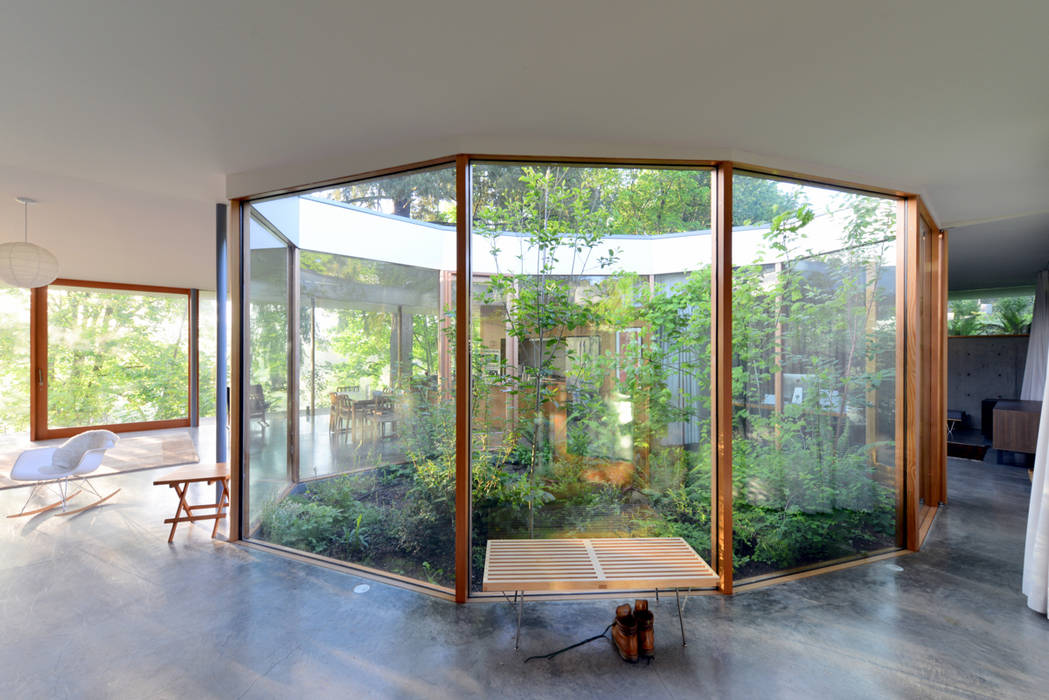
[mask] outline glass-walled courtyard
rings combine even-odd
[[[455,163],[244,203],[243,537],[350,563],[448,590],[465,584],[455,576],[457,550],[467,543],[468,590],[478,592],[489,539],[682,536],[708,563],[727,562],[737,580],[827,564],[895,548],[901,544],[897,403],[897,251],[899,199],[737,173],[732,182],[732,327],[717,322],[714,306],[717,191],[712,166],[613,165],[477,160],[458,183]],[[731,333],[731,551],[719,553],[714,488],[718,466],[711,384],[719,359],[710,348],[719,333]],[[469,533],[456,532],[456,478],[469,480]],[[466,343],[470,365],[459,375],[454,358]],[[456,423],[460,402],[468,402],[469,426]]]

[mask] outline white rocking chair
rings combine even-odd
[[[61,507],[63,512],[58,515],[71,515],[101,504],[119,492],[119,488],[104,497],[91,485],[86,476],[100,466],[105,451],[115,445],[119,438],[112,432],[105,430],[90,430],[72,437],[58,447],[42,447],[24,451],[17,459],[11,470],[10,478],[15,481],[36,481],[21,511],[6,517],[11,518],[38,514]],[[69,493],[71,481],[90,490],[99,499],[77,510],[67,510],[67,503],[82,492],[79,487],[73,494]],[[33,497],[41,486],[60,499],[35,510],[26,510]]]

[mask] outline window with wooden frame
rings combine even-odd
[[[724,162],[460,155],[233,202],[240,221],[239,354],[233,373],[244,408],[234,424],[234,484],[245,538],[274,548],[304,551],[462,601],[486,595],[477,588],[487,539],[680,534],[714,566],[721,592],[731,593],[734,575],[752,584],[818,567],[848,566],[916,548],[919,458],[913,446],[935,437],[935,423],[919,419],[917,395],[943,357],[918,363],[919,297],[936,291],[919,284],[919,239],[908,193]],[[290,420],[276,430],[255,417],[250,394],[258,385],[274,394]],[[260,304],[281,304],[283,325],[261,335]],[[331,356],[326,346],[342,327],[355,331]],[[446,165],[440,188],[429,185],[424,173]],[[323,231],[337,255],[305,241]],[[364,413],[377,394],[390,393],[387,408]],[[259,226],[280,232],[281,246],[267,244]],[[345,373],[346,381],[325,378],[325,362]],[[388,284],[400,280],[396,314]],[[415,243],[386,250],[397,235]],[[320,425],[334,446],[311,435]],[[455,241],[431,251],[442,230],[449,241]],[[273,350],[272,363],[257,354]]]
[[[58,279],[50,286],[32,290],[32,439],[67,437],[89,428],[104,428],[120,432],[189,426],[192,399],[190,361],[191,298],[190,289]]]

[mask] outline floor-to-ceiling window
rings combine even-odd
[[[721,572],[723,585],[896,549],[905,541],[902,382],[921,368],[902,369],[900,303],[900,199],[737,171],[719,199],[713,165],[584,163],[463,157],[459,162],[246,202],[246,372],[243,419],[248,507],[244,509],[245,537],[448,588],[479,590],[486,542],[501,538],[681,536]],[[456,530],[456,497],[468,499],[469,527]],[[456,376],[454,358],[461,349],[469,361],[468,377]],[[718,203],[733,208],[731,223],[716,216]],[[731,293],[731,325],[720,301]],[[456,578],[456,552],[468,574]]]
[[[733,517],[734,565],[738,578],[824,563],[897,546],[897,484],[895,446],[897,203],[891,199],[838,191],[737,173],[734,181],[733,276]]]
[[[242,392],[243,434],[248,470],[246,497],[249,523],[257,523],[271,504],[277,502],[295,483],[291,453],[289,449],[289,432],[294,432],[294,423],[289,426],[288,390],[290,353],[289,330],[292,318],[289,295],[290,244],[280,237],[269,222],[253,215],[248,228],[248,240],[247,321],[249,346],[246,378]]]
[[[710,169],[578,166],[568,164],[476,162],[472,164],[472,370],[473,586],[479,588],[487,540],[509,538],[680,536],[711,560],[710,336],[711,184]]]
[[[249,416],[247,436],[251,493],[248,529],[255,538],[442,586],[453,584],[455,455],[453,362],[454,302],[449,282],[455,263],[455,169],[443,167],[357,182],[252,204],[249,391],[263,394],[268,411],[291,426],[289,451],[286,434]],[[292,396],[298,409],[286,409]]]

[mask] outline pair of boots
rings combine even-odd
[[[628,603],[618,606],[612,629],[612,638],[618,652],[623,660],[633,663],[638,661],[639,655],[651,658],[654,654],[654,615],[648,608],[648,600],[636,600],[633,611]]]

